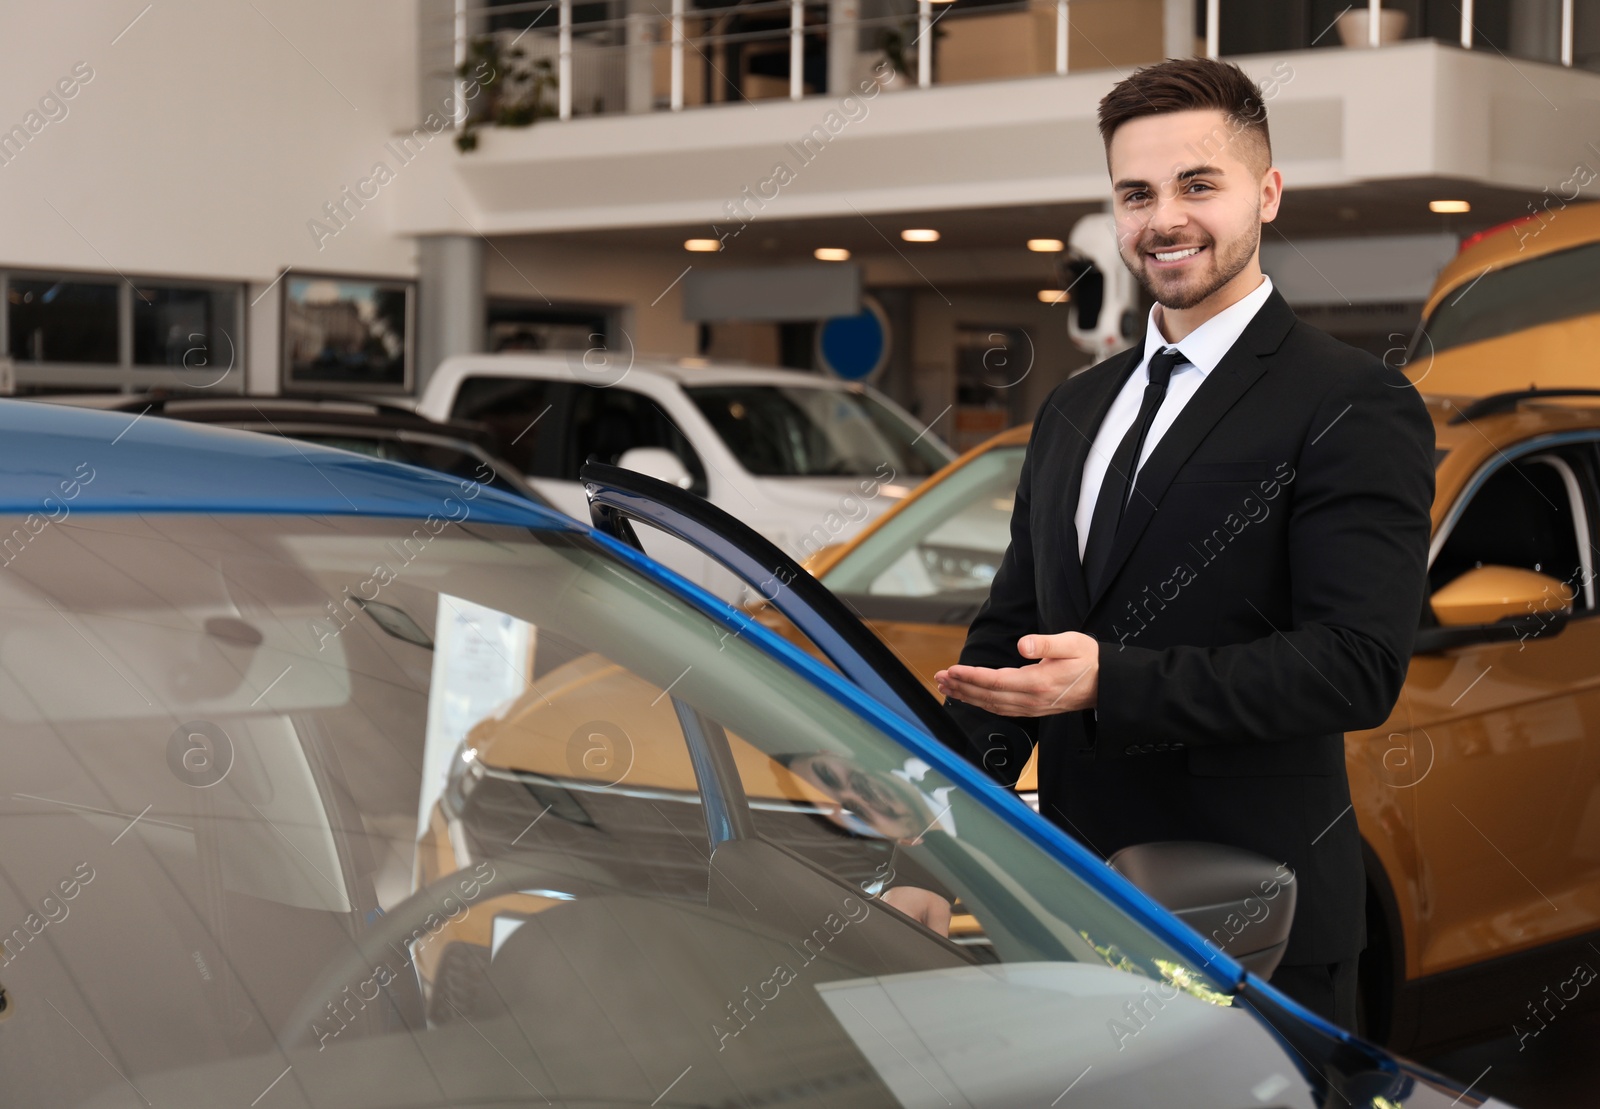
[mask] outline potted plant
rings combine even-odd
[[[910,17],[884,30],[882,41],[883,58],[893,68],[895,79],[881,86],[888,91],[916,87],[918,78],[918,63],[914,53],[909,59],[906,52],[916,50],[919,22],[916,17]],[[948,33],[936,20],[931,26],[931,43],[934,49],[934,59],[936,64],[938,41]]]
[[[1364,47],[1370,44],[1369,8],[1365,5],[1351,7],[1338,17],[1337,24],[1340,37],[1345,47]],[[1408,23],[1408,13],[1394,9],[1381,9],[1379,22],[1380,44],[1385,45],[1400,41],[1405,37]]]
[[[556,109],[547,102],[546,92],[556,86],[557,81],[550,58],[530,59],[519,46],[502,51],[497,37],[491,34],[478,37],[471,42],[466,59],[455,70],[457,78],[467,83],[467,114],[455,141],[459,149],[466,152],[477,148],[477,127],[488,125],[513,127],[530,126],[539,118],[557,115]]]

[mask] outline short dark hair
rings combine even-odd
[[[1235,64],[1197,57],[1173,59],[1139,69],[1118,83],[1099,103],[1098,124],[1108,157],[1114,131],[1129,120],[1160,114],[1191,110],[1218,110],[1229,120],[1233,136],[1248,135],[1259,141],[1258,173],[1271,167],[1271,150],[1264,99],[1261,89]]]

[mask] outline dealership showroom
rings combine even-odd
[[[1565,1109],[1600,1105],[1600,56],[1600,0],[15,0],[0,7],[0,1058],[0,1105],[131,1109],[1216,1107],[1220,1109]]]

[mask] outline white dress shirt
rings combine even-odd
[[[1085,463],[1075,516],[1080,561],[1084,555],[1094,509],[1111,458],[1137,418],[1149,380],[1148,367],[1150,358],[1165,347],[1175,346],[1189,362],[1175,367],[1166,394],[1147,433],[1135,471],[1135,486],[1138,470],[1209,374],[1217,366],[1270,295],[1273,287],[1270,278],[1265,275],[1257,288],[1195,329],[1175,345],[1166,341],[1157,324],[1158,305],[1152,307],[1147,323],[1143,359],[1118,392],[1095,436]]]

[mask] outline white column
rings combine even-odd
[[[1381,45],[1381,0],[1368,0],[1368,46],[1375,48]]]
[[[803,98],[803,47],[804,11],[803,0],[790,0],[790,98],[795,101]]]
[[[1207,15],[1206,56],[1214,60],[1219,56],[1220,32],[1220,0],[1207,0]]]
[[[1186,58],[1193,56],[1196,24],[1193,0],[1163,0],[1163,58]]]
[[[919,0],[918,29],[918,87],[927,88],[931,86],[932,46],[932,5],[931,0]]]
[[[1560,47],[1561,64],[1568,67],[1573,66],[1574,42],[1573,22],[1574,18],[1574,5],[1573,0],[1562,0]]]
[[[458,70],[466,62],[468,45],[468,0],[454,0],[454,11],[453,30],[454,34],[453,69]],[[465,123],[468,111],[464,94],[464,81],[458,77],[454,81],[453,91],[456,108],[453,122],[458,129]]]
[[[1069,14],[1068,7],[1068,0],[1057,0],[1056,15],[1056,74],[1065,75],[1068,71]]]
[[[653,108],[654,54],[653,18],[650,9],[636,0],[630,0],[625,18],[624,84],[625,92],[625,109],[630,115],[648,112]]]
[[[1473,0],[1462,0],[1461,7],[1460,43],[1463,48],[1471,49],[1473,42]]]
[[[559,98],[559,118],[564,121],[572,119],[572,67],[571,63],[572,31],[571,0],[560,0],[559,13],[559,45],[558,66]]]
[[[282,356],[281,337],[281,314],[282,292],[280,280],[273,282],[250,282],[245,289],[245,330],[235,356],[243,361],[243,391],[250,394],[271,395],[281,392],[280,364]],[[232,391],[240,382],[240,376],[231,373],[215,389]]]
[[[828,58],[827,91],[830,96],[837,97],[851,92],[856,78],[857,58],[859,54],[859,38],[860,0],[829,0],[828,15]]]
[[[415,389],[419,395],[429,376],[446,356],[483,351],[486,316],[484,285],[484,239],[475,234],[422,236],[418,238],[418,284],[415,356]]]
[[[684,18],[685,0],[672,0],[671,15],[671,107],[672,111],[682,111],[684,104]]]

